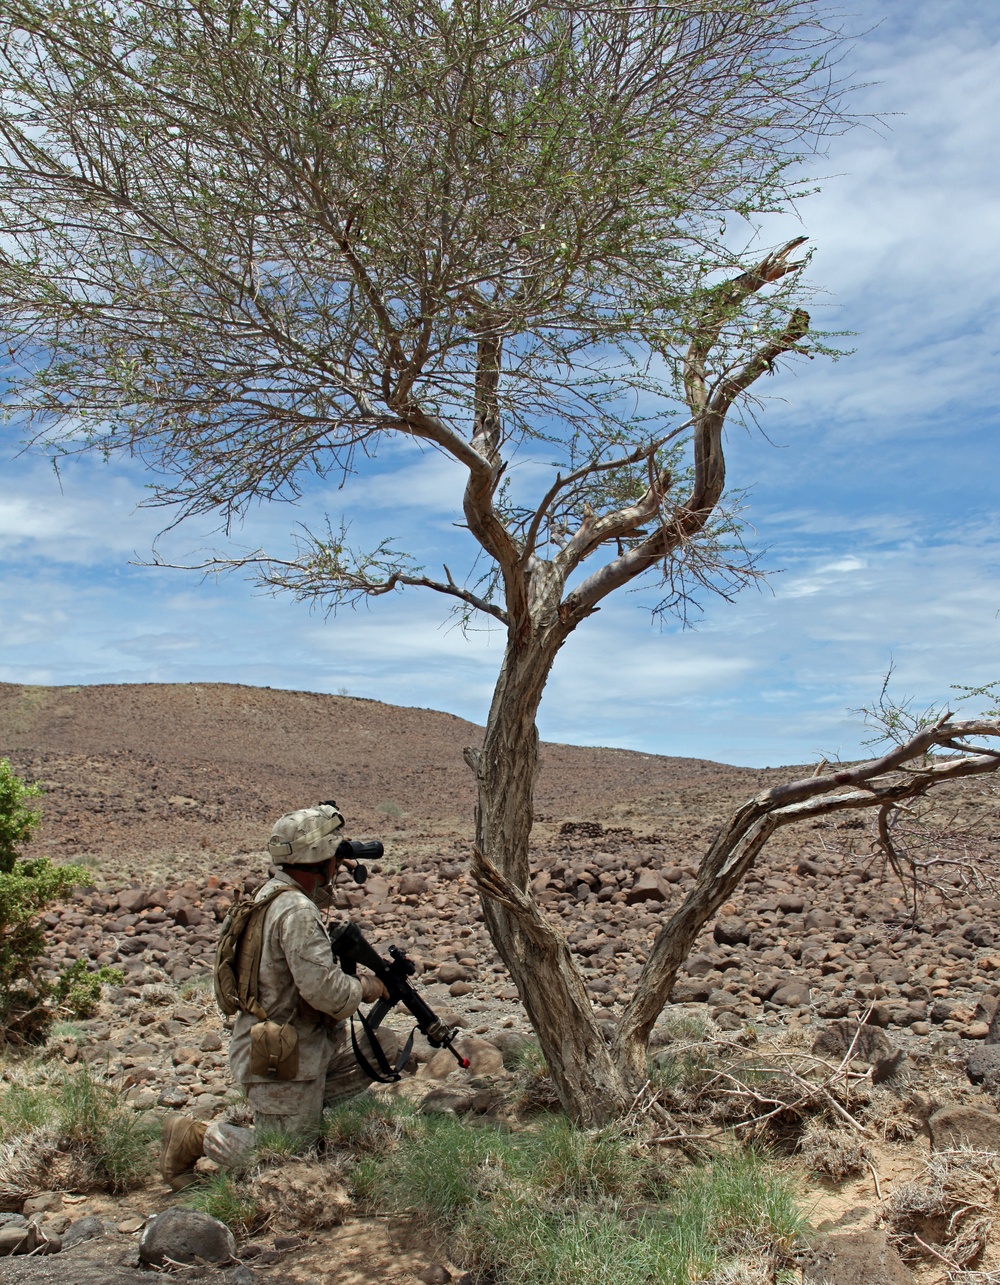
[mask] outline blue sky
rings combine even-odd
[[[730,481],[751,488],[747,514],[772,575],[764,589],[745,591],[733,604],[709,600],[695,630],[661,629],[648,618],[653,592],[621,595],[581,628],[563,650],[542,704],[542,737],[756,765],[806,762],[822,754],[856,757],[863,732],[849,711],[875,696],[891,659],[898,691],[927,704],[948,698],[950,683],[979,684],[1000,678],[1000,521],[997,504],[1000,367],[1000,11],[993,3],[891,2],[856,5],[850,26],[865,31],[847,61],[869,85],[856,99],[858,109],[884,113],[885,126],[857,129],[831,144],[821,193],[802,204],[800,224],[790,217],[761,230],[764,243],[807,233],[815,252],[810,278],[823,291],[811,312],[823,327],[855,331],[853,355],[836,363],[816,360],[769,380],[761,434],[732,430],[728,448]],[[164,514],[138,509],[144,478],[133,464],[81,461],[64,468],[60,485],[44,459],[16,456],[16,433],[0,429],[0,680],[29,683],[230,681],[355,695],[448,711],[483,722],[501,652],[500,635],[461,636],[437,596],[414,590],[326,620],[287,599],[271,600],[237,578],[203,582],[195,575],[128,565],[147,556]],[[253,515],[237,538],[245,546],[285,547],[294,522],[347,511],[356,538],[394,533],[432,570],[454,555],[461,479],[456,468],[434,453],[399,452],[384,460],[368,485],[311,492],[301,512],[279,505]],[[175,535],[164,548],[174,561],[218,541],[192,527]]]

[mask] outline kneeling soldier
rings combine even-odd
[[[267,849],[278,872],[258,890],[234,951],[238,1009],[228,1057],[234,1081],[243,1087],[257,1128],[283,1131],[311,1145],[320,1133],[323,1109],[365,1091],[370,1081],[355,1060],[347,1020],[361,1004],[387,997],[383,983],[369,973],[359,978],[344,973],[333,956],[320,905],[329,906],[338,863],[335,854],[344,820],[334,804],[323,804],[284,815],[274,825]],[[175,1190],[192,1181],[195,1161],[203,1155],[225,1166],[248,1152],[254,1143],[252,1131],[225,1123],[206,1124],[181,1115],[170,1115],[164,1124],[161,1174]],[[394,1061],[401,1046],[390,1030],[380,1028],[380,1042],[387,1057]]]

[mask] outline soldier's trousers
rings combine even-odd
[[[307,1081],[252,1083],[245,1086],[246,1097],[254,1115],[254,1131],[227,1123],[210,1124],[205,1137],[205,1154],[220,1165],[232,1164],[252,1149],[255,1141],[255,1131],[278,1131],[298,1138],[307,1145],[315,1141],[321,1132],[323,1110],[337,1105],[366,1091],[372,1082],[358,1065],[351,1042],[349,1022],[339,1023],[333,1036],[334,1052],[323,1078]],[[400,1037],[387,1028],[380,1028],[378,1034],[382,1049],[390,1064],[394,1065],[401,1049]],[[375,1068],[379,1064],[362,1031],[358,1028],[357,1037],[362,1051]]]

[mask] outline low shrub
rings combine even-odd
[[[79,865],[56,866],[46,858],[24,859],[19,850],[30,841],[40,821],[32,802],[40,796],[40,790],[21,779],[11,769],[8,759],[0,759],[0,1045],[25,1046],[44,1042],[58,1009],[81,1017],[94,1010],[102,982],[110,979],[110,972],[88,974],[86,961],[77,961],[55,978],[45,976],[39,964],[46,951],[45,934],[38,918],[47,905],[69,893],[74,887],[93,883],[93,874]]]
[[[265,1218],[254,1195],[252,1179],[245,1174],[233,1174],[221,1170],[206,1177],[185,1194],[184,1202],[185,1206],[210,1215],[227,1225],[238,1236],[245,1237],[251,1235],[263,1225]]]
[[[5,1085],[0,1093],[0,1190],[25,1194],[55,1186],[75,1190],[102,1189],[118,1194],[144,1182],[151,1169],[151,1144],[159,1136],[160,1122],[153,1112],[135,1110],[124,1098],[118,1087],[84,1066],[46,1081],[26,1083],[32,1068],[23,1068],[21,1077]]]
[[[323,1137],[327,1148],[345,1148],[356,1154],[384,1155],[395,1149],[401,1139],[413,1133],[416,1126],[416,1109],[407,1098],[390,1098],[368,1093],[346,1101],[324,1114]]]

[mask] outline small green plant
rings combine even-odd
[[[539,1075],[548,1075],[548,1069],[544,1055],[536,1039],[527,1039],[515,1046],[512,1052],[504,1057],[505,1066],[513,1073],[518,1082],[528,1083]]]
[[[159,1136],[160,1122],[152,1112],[134,1110],[115,1085],[99,1078],[85,1066],[61,1079],[55,1106],[55,1125],[64,1144],[82,1151],[87,1157],[97,1182],[114,1193],[124,1192],[145,1178],[149,1165],[151,1143]]]
[[[40,964],[47,943],[38,916],[50,902],[66,895],[73,887],[92,883],[92,874],[78,865],[56,866],[46,858],[24,859],[19,854],[21,847],[29,842],[40,821],[32,802],[41,795],[38,788],[25,782],[12,771],[8,759],[0,759],[0,1044],[26,1045],[44,1042],[56,1008],[76,989],[77,998],[84,999],[86,991],[76,965],[56,980],[43,976]]]
[[[42,1128],[49,1123],[53,1113],[51,1099],[46,1097],[37,1087],[15,1082],[6,1087],[0,1096],[0,1142],[6,1142],[23,1134]]]
[[[212,975],[205,974],[188,979],[178,988],[177,997],[185,1001],[192,1001],[204,999],[212,991]]]
[[[534,1177],[552,1196],[580,1201],[612,1199],[642,1201],[666,1194],[667,1185],[659,1164],[644,1153],[641,1147],[619,1127],[613,1126],[600,1130],[590,1131],[577,1129],[564,1116],[556,1115],[544,1121],[532,1137],[529,1149],[536,1153],[532,1168]]]
[[[383,800],[376,804],[375,810],[377,814],[390,819],[398,819],[404,815],[404,809],[390,800]]]
[[[279,1129],[262,1128],[255,1130],[253,1151],[246,1164],[241,1166],[244,1170],[254,1167],[260,1168],[280,1164],[302,1154],[309,1149],[309,1140]]]
[[[346,1101],[324,1114],[323,1135],[327,1147],[349,1149],[356,1154],[384,1155],[392,1151],[403,1137],[412,1135],[416,1127],[416,1110],[412,1103],[403,1098],[382,1098],[372,1094],[364,1094]]]
[[[120,969],[104,966],[90,972],[84,959],[78,959],[61,974],[54,985],[54,995],[61,1010],[78,1019],[86,1019],[94,1014],[101,996],[102,985],[120,984],[124,979],[124,972]]]
[[[206,1213],[224,1223],[238,1236],[249,1236],[262,1225],[263,1217],[248,1178],[227,1172],[223,1170],[209,1176],[187,1191],[184,1202],[187,1207]]]

